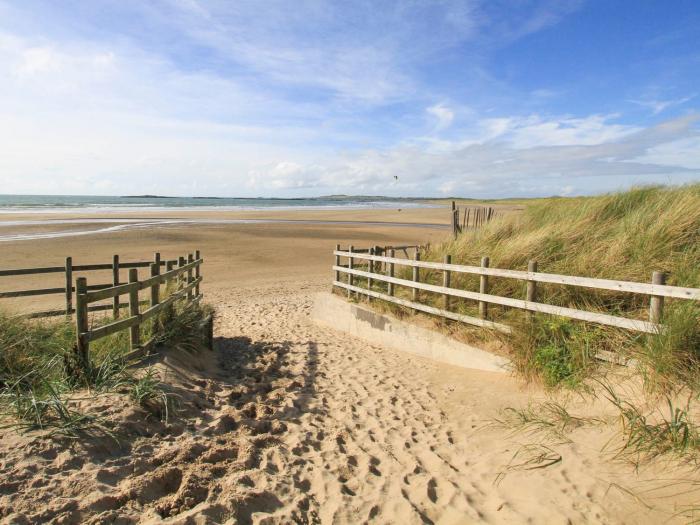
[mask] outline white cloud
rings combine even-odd
[[[436,119],[435,130],[438,131],[448,128],[452,123],[454,119],[454,112],[444,104],[437,104],[426,108],[426,112]]]
[[[90,36],[62,33],[64,38],[28,32],[21,37],[0,20],[0,185],[5,193],[152,193],[230,195],[308,195],[324,193],[459,194],[575,193],[605,188],[620,181],[657,180],[662,177],[698,177],[697,136],[692,117],[645,128],[621,122],[618,115],[551,115],[481,108],[481,112],[425,85],[414,69],[422,65],[435,66],[435,58],[469,41],[494,46],[554,23],[573,6],[547,3],[530,17],[512,17],[508,23],[493,20],[492,43],[484,34],[486,14],[470,2],[443,2],[349,3],[301,2],[290,10],[288,2],[164,0],[115,4],[132,23],[114,30],[90,26]],[[480,67],[476,51],[473,67],[485,84],[496,84]],[[526,92],[526,98],[548,99],[550,90]],[[94,10],[90,3],[76,3],[75,10]]]

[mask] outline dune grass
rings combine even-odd
[[[132,400],[165,418],[169,414],[170,402],[153,369],[140,370],[129,357],[128,332],[121,332],[93,342],[90,347],[90,365],[88,369],[79,360],[74,349],[75,341],[74,322],[65,319],[46,321],[31,320],[0,311],[0,416],[4,416],[2,425],[24,430],[49,429],[51,433],[75,438],[78,432],[100,423],[96,417],[80,413],[71,402],[71,395],[80,389],[94,395],[106,392],[127,393]],[[199,325],[210,312],[209,308],[194,304],[186,305],[181,303],[145,324],[142,331],[145,340],[155,337],[156,345],[196,352],[204,345]]]
[[[491,267],[525,270],[529,260],[536,260],[541,272],[642,282],[650,282],[653,270],[666,272],[668,284],[700,288],[700,184],[678,187],[649,187],[596,197],[539,199],[527,206],[522,213],[498,219],[477,230],[467,231],[455,239],[429,247],[423,255],[424,260],[440,261],[449,253],[455,263],[479,265],[482,256],[489,256]],[[697,390],[700,386],[700,308],[698,302],[667,299],[663,322],[665,329],[658,335],[642,335],[622,330],[539,314],[531,317],[517,310],[489,306],[490,318],[515,326],[514,336],[507,341],[512,349],[512,358],[519,372],[529,379],[540,379],[548,386],[579,384],[595,370],[595,354],[602,349],[637,357],[650,389],[664,391],[682,384]],[[641,295],[538,283],[538,300],[545,303],[602,312],[637,319],[647,319],[649,298]],[[525,283],[510,279],[490,278],[490,294],[525,298]],[[451,286],[478,291],[478,275],[453,274]],[[477,314],[474,302],[454,300],[455,308],[462,313]],[[439,305],[440,297],[425,293],[422,299]],[[426,272],[423,277],[438,284],[440,275]]]
[[[657,334],[644,334],[541,314],[531,315],[516,310],[489,306],[490,319],[512,325],[513,335],[503,337],[517,372],[528,380],[539,381],[549,388],[565,387],[583,389],[603,395],[617,409],[622,426],[623,440],[619,456],[638,462],[667,454],[696,461],[700,454],[700,428],[695,419],[700,392],[700,303],[666,298],[661,331]],[[536,260],[541,272],[650,283],[653,270],[667,273],[667,284],[700,288],[700,183],[679,187],[648,187],[596,197],[539,199],[528,203],[520,214],[500,218],[479,229],[465,232],[456,238],[427,248],[421,259],[441,262],[447,253],[455,263],[479,265],[482,256],[489,256],[491,267],[525,270],[529,260]],[[650,298],[639,295],[538,283],[538,298],[540,302],[647,320]],[[618,394],[603,377],[596,356],[601,350],[635,358],[652,410],[644,409]],[[512,412],[520,428],[560,428],[561,414],[553,412],[545,405]],[[490,294],[525,298],[525,282],[490,277]],[[478,291],[479,276],[452,274],[452,286]],[[474,316],[478,312],[473,302],[453,300],[454,310]],[[425,272],[421,277],[439,285],[440,272]],[[433,294],[422,294],[422,300],[439,306],[441,299]],[[458,330],[476,332],[463,324]]]

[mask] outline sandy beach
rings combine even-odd
[[[0,522],[5,523],[417,523],[635,523],[688,522],[684,509],[697,500],[699,486],[686,470],[666,464],[652,464],[639,468],[614,457],[619,438],[614,414],[571,395],[558,398],[575,414],[600,417],[604,423],[577,427],[563,441],[512,431],[497,423],[506,407],[524,407],[547,398],[546,393],[509,375],[456,368],[374,345],[316,324],[309,318],[315,292],[329,291],[331,252],[336,243],[360,246],[434,242],[450,232],[421,224],[448,224],[448,209],[220,213],[217,218],[264,218],[330,221],[375,221],[387,224],[182,224],[34,241],[2,242],[2,268],[61,264],[69,254],[76,263],[106,262],[116,252],[125,260],[149,258],[155,250],[169,258],[199,248],[204,258],[204,298],[217,309],[215,351],[199,357],[168,351],[155,357],[152,363],[180,401],[180,412],[168,425],[109,395],[100,396],[90,408],[115,425],[121,436],[118,445],[107,435],[84,441],[54,441],[0,429]],[[47,284],[42,278],[21,281],[30,287]],[[6,226],[7,231],[19,233],[27,226]],[[35,299],[14,307],[37,307]]]

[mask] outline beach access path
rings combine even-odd
[[[515,434],[493,423],[506,406],[523,406],[542,395],[505,374],[469,370],[436,363],[398,351],[374,346],[356,338],[313,323],[310,317],[314,294],[329,289],[327,282],[316,279],[287,284],[270,284],[224,291],[209,290],[208,300],[217,305],[215,351],[202,357],[165,353],[157,368],[179,396],[182,410],[176,423],[168,427],[144,421],[133,409],[105,398],[99,408],[102,417],[119,422],[118,430],[133,437],[117,449],[107,437],[102,444],[78,441],[69,445],[3,432],[0,459],[0,522],[108,523],[527,523],[658,523],[674,516],[670,500],[648,508],[632,496],[639,491],[657,490],[660,471],[653,469],[634,474],[632,466],[600,453],[611,434],[598,428],[582,429],[567,442],[554,443],[532,435]],[[529,469],[527,451],[540,442],[562,459],[547,468]]]

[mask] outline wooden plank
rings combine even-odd
[[[28,268],[16,269],[0,270],[0,276],[8,276],[27,275],[47,273],[61,273],[65,271],[65,266],[58,266],[56,267],[48,267]]]
[[[29,296],[45,295],[56,294],[66,294],[66,289],[62,287],[60,288],[49,288],[28,290],[24,290],[5,292],[0,292],[0,298],[22,297]]]
[[[79,272],[91,271],[96,270],[108,270],[112,268],[112,265],[108,263],[104,263],[102,264],[98,264],[74,265],[74,271]]]
[[[185,298],[201,281],[202,277],[194,280],[184,288],[172,294],[158,304],[152,306],[140,314],[141,322],[142,322],[152,317],[169,305],[173,303],[177,300]]]
[[[350,291],[367,295],[412,309],[429,313],[450,319],[482,327],[496,330],[505,333],[511,333],[511,328],[506,325],[444,310],[426,305],[402,299],[384,294],[379,292],[371,291],[358,287],[349,285],[340,281],[335,281],[333,284],[342,288],[346,288]]]
[[[59,309],[55,310],[40,311],[22,314],[17,315],[17,317],[23,317],[32,319],[35,318],[39,318],[50,317],[54,316],[65,315],[65,309]],[[88,312],[110,310],[113,306],[110,304],[101,304],[99,305],[92,305],[88,307]],[[120,306],[125,307],[129,305],[125,303]]]
[[[90,303],[119,296],[119,295],[128,294],[134,289],[139,290],[139,282],[133,283],[126,283],[100,290],[87,292],[88,301]]]
[[[375,256],[375,260],[386,262],[393,262],[400,265],[434,269],[441,270],[448,269],[454,272],[516,279],[525,281],[529,280],[539,282],[602,289],[619,292],[626,292],[686,299],[700,300],[700,288],[691,288],[624,281],[532,272],[494,268],[484,268],[473,266],[453,264],[449,268],[443,263],[384,257]],[[370,255],[356,254],[356,258],[367,259]],[[337,253],[342,256],[347,256],[347,252],[342,252]]]
[[[377,276],[376,279],[408,287],[415,287],[428,291],[441,294],[448,294],[458,297],[526,310],[554,315],[643,332],[652,333],[657,333],[659,326],[650,322],[619,317],[598,313],[540,303],[529,302],[525,300],[515,299],[445,287],[384,276]],[[339,271],[360,276],[366,276],[363,271],[339,267]]]
[[[140,316],[137,315],[118,320],[91,330],[86,333],[85,336],[89,341],[93,341],[115,333],[136,326],[140,323]]]
[[[194,261],[190,264],[183,265],[183,267],[174,269],[162,274],[153,276],[136,283],[127,283],[102,289],[95,291],[90,291],[88,294],[89,302],[93,302],[110,298],[129,293],[135,285],[139,291],[151,287],[156,284],[162,284],[201,264],[201,260]]]

